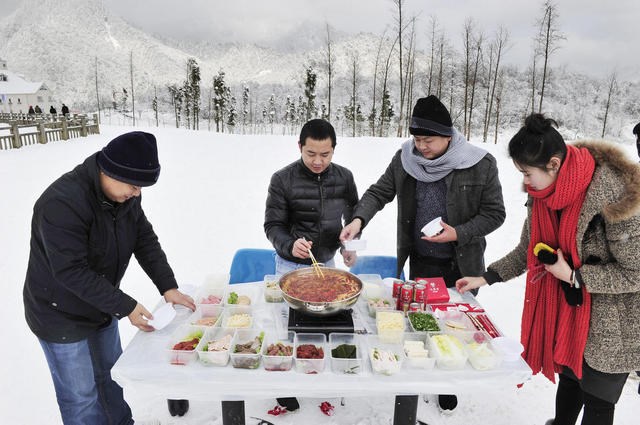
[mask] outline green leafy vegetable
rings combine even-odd
[[[234,292],[231,292],[228,297],[227,302],[229,304],[237,304],[238,302],[238,294]]]
[[[331,350],[332,356],[335,358],[352,359],[356,359],[356,346],[349,344],[342,344]]]

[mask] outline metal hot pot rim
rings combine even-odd
[[[325,276],[330,274],[345,275],[356,281],[359,287],[358,291],[352,296],[344,300],[328,302],[311,302],[299,299],[289,295],[282,289],[282,282],[290,279],[294,279],[298,276],[304,276],[310,274],[316,274],[316,270],[312,267],[302,268],[288,272],[281,276],[278,282],[278,285],[282,291],[283,298],[292,309],[299,310],[300,312],[314,316],[330,316],[338,314],[343,310],[347,310],[356,303],[362,291],[363,285],[362,281],[355,275],[345,270],[321,266],[320,268]]]

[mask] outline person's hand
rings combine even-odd
[[[176,288],[174,288],[166,291],[164,294],[165,301],[168,303],[183,305],[193,311],[195,311],[196,306],[194,301],[192,297],[183,293]]]
[[[340,234],[339,239],[343,242],[347,240],[351,240],[360,233],[362,225],[362,221],[358,218],[357,218],[343,228]]]
[[[128,317],[132,325],[145,332],[150,332],[154,330],[152,326],[148,324],[148,320],[153,318],[153,316],[144,306],[137,302],[135,309],[128,315]]]
[[[294,243],[292,249],[291,255],[297,258],[305,259],[310,258],[309,251],[312,247],[313,242],[307,240],[303,238],[298,238]]]
[[[352,251],[342,250],[341,253],[344,263],[347,267],[350,267],[354,265],[357,259],[357,255],[356,251]]]
[[[565,259],[563,254],[560,248],[557,248],[557,254],[558,260],[553,264],[544,264],[545,270],[561,281],[570,282],[571,278],[572,269],[571,268]]]
[[[456,288],[459,293],[464,293],[473,289],[475,289],[487,284],[487,281],[482,277],[462,277],[456,281]]]
[[[434,236],[428,237],[430,236],[422,236],[421,239],[434,243],[441,243],[457,241],[457,233],[454,227],[449,225],[443,221],[439,222],[442,225],[443,229],[440,233]]]

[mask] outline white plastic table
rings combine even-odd
[[[236,369],[229,365],[222,367],[202,364],[197,360],[187,365],[171,365],[167,359],[166,350],[171,342],[171,334],[180,324],[185,323],[191,311],[178,307],[178,315],[171,324],[162,330],[149,333],[138,331],[111,371],[113,379],[127,391],[141,391],[156,395],[160,398],[196,400],[223,400],[223,424],[243,424],[245,419],[237,420],[238,416],[228,410],[238,409],[238,403],[224,403],[254,398],[297,397],[341,397],[392,394],[397,394],[394,424],[408,423],[412,419],[415,425],[416,394],[458,394],[500,388],[511,388],[530,379],[532,371],[521,358],[515,362],[504,362],[496,369],[485,371],[474,370],[468,363],[463,370],[451,371],[436,369],[428,371],[408,368],[405,364],[400,372],[391,376],[378,375],[372,372],[368,359],[364,361],[365,366],[360,374],[350,375],[332,373],[328,357],[323,373],[308,375],[296,372],[295,367],[289,371],[266,371],[261,366],[257,369]],[[259,301],[253,306],[254,326],[269,332],[281,332],[285,330],[288,309],[286,303],[265,303],[262,296],[260,283],[241,284],[251,286],[259,293]],[[375,332],[374,321],[367,316],[366,302],[362,299],[355,305],[356,329],[362,332]],[[398,412],[398,408],[413,410],[413,412]]]

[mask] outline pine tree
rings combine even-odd
[[[224,81],[225,75],[225,71],[220,70],[213,80],[214,94],[214,120],[216,124],[216,132],[224,131],[225,116],[229,93],[229,90]]]
[[[317,115],[317,109],[315,103],[316,94],[315,91],[316,85],[317,75],[311,66],[306,69],[305,80],[305,90],[304,92],[306,100],[306,106],[305,104],[306,114],[306,122]]]
[[[192,129],[199,129],[200,102],[201,98],[201,94],[200,83],[201,79],[199,66],[194,58],[190,58],[187,63],[188,75],[188,80],[187,84],[189,88],[190,100],[190,108],[192,116]]]
[[[234,129],[236,124],[237,111],[236,110],[236,100],[235,96],[231,96],[229,100],[229,106],[227,115],[227,119],[226,123],[229,129],[229,133],[234,133]]]
[[[242,121],[243,131],[242,129],[243,134],[245,133],[245,129],[247,122],[247,118],[249,114],[249,92],[250,90],[248,86],[244,86],[243,88],[242,101]]]

